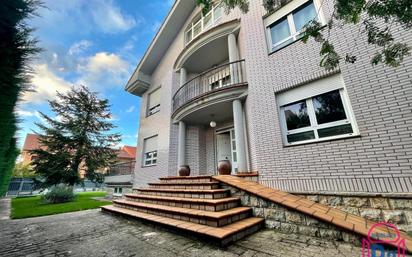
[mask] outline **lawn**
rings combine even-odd
[[[76,201],[71,202],[56,204],[46,204],[41,201],[40,196],[27,197],[17,198],[12,199],[11,219],[17,219],[49,215],[78,211],[97,208],[101,206],[112,204],[108,201],[98,201],[91,198],[96,197],[104,197],[106,194],[106,192],[83,192],[76,194]]]

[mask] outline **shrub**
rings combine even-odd
[[[53,203],[51,204],[68,202],[75,200],[75,196],[73,192],[73,187],[65,185],[66,184],[59,184],[61,185],[53,186],[51,190],[42,196],[42,201],[46,203]]]

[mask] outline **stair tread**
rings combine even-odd
[[[213,227],[185,221],[155,215],[136,211],[117,207],[110,205],[101,207],[102,209],[110,211],[124,214],[130,216],[147,220],[165,225],[174,227],[192,232],[194,232],[218,239],[220,240],[226,238],[231,235],[259,224],[265,220],[263,218],[249,217],[225,226],[219,227]]]
[[[227,210],[217,211],[209,211],[201,210],[186,208],[171,206],[137,202],[124,200],[114,200],[113,202],[115,203],[144,208],[177,213],[187,215],[210,218],[211,219],[219,219],[238,214],[239,214],[253,210],[249,207],[235,207]]]
[[[177,180],[175,179],[179,180],[194,179],[205,179],[210,178],[211,180],[212,176],[208,175],[200,175],[198,176],[176,176],[162,177],[158,179],[161,180]]]
[[[168,192],[187,193],[222,193],[229,192],[229,189],[178,189],[160,188],[138,188],[137,190],[141,191],[145,191],[164,192]]]
[[[173,182],[163,183],[162,182],[158,183],[148,183],[148,185],[159,185],[163,186],[180,185],[216,185],[220,184],[219,182],[215,181],[213,182],[175,182],[177,183]]]
[[[239,197],[229,197],[217,199],[197,198],[188,198],[176,197],[156,196],[152,195],[136,194],[125,194],[126,197],[137,198],[145,199],[160,200],[166,201],[183,202],[194,203],[194,204],[198,203],[199,204],[206,204],[213,205],[227,203],[237,201],[241,200],[240,199]]]

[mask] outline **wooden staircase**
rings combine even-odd
[[[230,191],[227,189],[221,189],[221,183],[213,180],[211,176],[193,176],[191,177],[172,177],[160,178],[160,183],[149,183],[149,188],[134,189],[132,194],[126,194],[124,198],[120,200],[114,200],[113,205],[101,207],[103,211],[119,214],[148,221],[204,238],[217,244],[223,246],[235,241],[255,232],[264,226],[264,219],[260,218],[252,217],[252,208],[240,206],[240,199],[235,197],[230,197]]]

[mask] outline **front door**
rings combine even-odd
[[[217,160],[228,160],[231,162],[232,162],[231,153],[231,141],[230,134],[228,131],[227,133],[223,133],[219,134],[216,135],[217,145]]]
[[[234,129],[230,129],[230,130],[223,132],[220,133],[216,135],[217,157],[217,161],[222,160],[228,160],[231,162],[232,166],[232,171],[234,174],[237,170],[237,162],[236,147]]]

